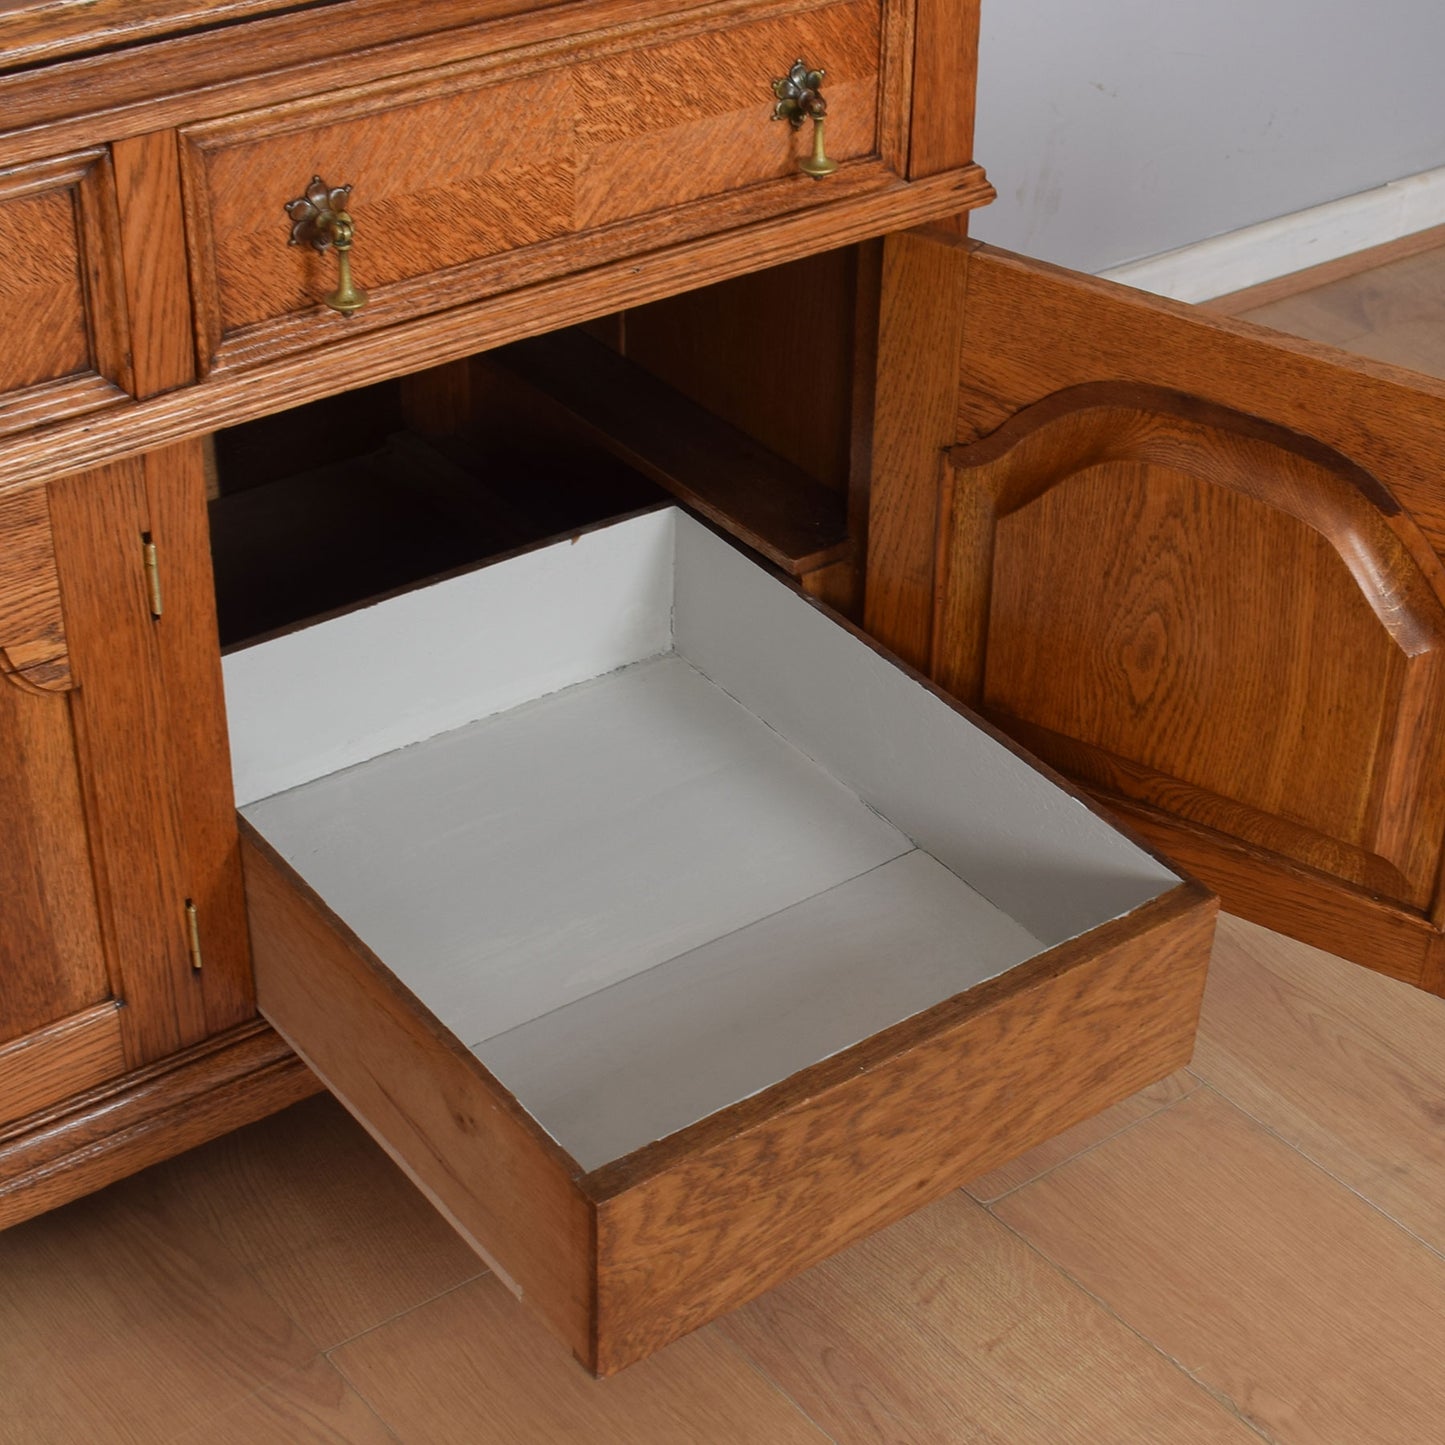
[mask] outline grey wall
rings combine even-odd
[[[1090,0],[983,0],[976,153],[999,190],[999,200],[970,225],[978,238],[1078,269],[1095,271],[1445,165],[1445,0]]]

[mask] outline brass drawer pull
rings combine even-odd
[[[777,100],[772,113],[772,119],[786,119],[794,130],[799,130],[806,118],[814,122],[812,152],[798,163],[801,170],[817,181],[837,170],[837,164],[826,156],[824,131],[827,103],[819,90],[826,71],[822,69],[810,69],[803,58],[799,58],[793,64],[787,76],[772,80],[772,88]]]
[[[353,282],[349,257],[354,235],[354,224],[345,207],[352,188],[350,184],[330,188],[318,175],[313,177],[304,195],[286,203],[285,208],[292,221],[289,245],[309,245],[320,253],[332,249],[337,256],[339,283],[337,289],[324,298],[326,304],[344,315],[354,313],[367,303],[367,293]]]

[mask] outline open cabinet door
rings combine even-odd
[[[1441,867],[1445,824],[1445,586],[1438,554],[1445,545],[1445,384],[976,245],[914,233],[889,244],[880,335],[880,419],[870,544],[869,627],[1037,754],[1096,794],[1247,917],[1438,993],[1445,992]],[[916,382],[919,338],[936,349],[957,342],[961,364],[951,403]],[[936,508],[922,503],[928,457]]]

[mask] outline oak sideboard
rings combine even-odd
[[[0,918],[0,1225],[22,1219],[294,1102],[325,1082],[586,1366],[605,1375],[1188,1061],[1217,903],[1435,992],[1445,992],[1445,759],[1441,755],[1445,386],[969,242],[965,217],[994,193],[971,152],[977,6],[941,0],[319,0],[93,0],[9,6],[0,22]]]

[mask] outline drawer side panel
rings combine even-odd
[[[838,1057],[723,1115],[588,1177],[598,1203],[598,1373],[611,1373],[1189,1062],[1213,930],[1216,903],[1197,885],[1185,884],[1129,916]]]
[[[242,845],[259,1006],[263,1014],[512,1288],[521,1294],[580,1358],[591,1360],[593,1306],[591,1267],[593,1232],[589,1207],[572,1181],[565,1158],[454,1038],[421,1010],[414,999],[242,820]]]

